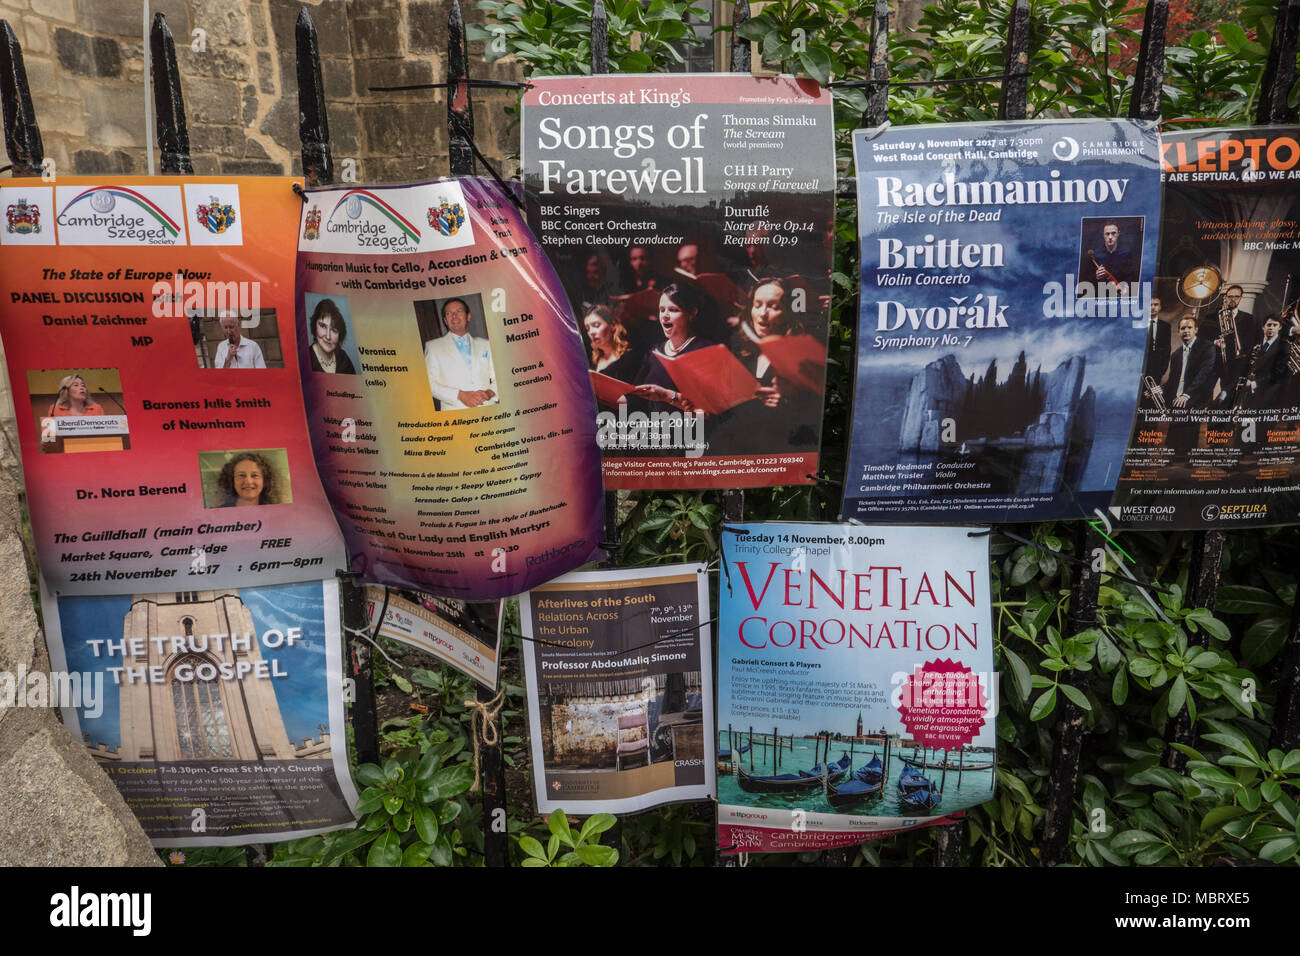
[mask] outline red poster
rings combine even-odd
[[[0,318],[39,561],[47,584],[57,594],[99,594],[268,585],[330,575],[345,562],[338,531],[316,475],[306,430],[292,324],[294,235],[301,204],[288,178],[116,177],[109,179],[9,180],[0,189],[8,221],[0,230]]]

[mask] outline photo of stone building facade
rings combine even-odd
[[[88,741],[93,755],[102,762],[134,761],[330,759],[330,734],[322,727],[319,736],[295,743],[289,739],[276,693],[274,676],[256,676],[263,659],[253,616],[236,589],[134,595],[122,625],[124,674],[130,669],[159,667],[166,678],[162,683],[124,679],[119,687],[121,743],[117,749]],[[236,669],[242,662],[252,668],[242,679],[222,680],[218,673],[223,664]]]

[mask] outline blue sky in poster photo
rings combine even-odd
[[[273,629],[302,627],[302,636],[293,647],[261,648],[263,660],[277,659],[288,677],[274,679],[276,695],[290,741],[296,743],[319,734],[317,724],[328,724],[325,676],[326,669],[323,591],[321,583],[315,581],[274,587],[239,589],[239,595],[250,611],[259,636]],[[57,600],[69,671],[84,673],[121,664],[121,657],[95,657],[87,641],[96,639],[123,640],[123,621],[134,596],[61,597]],[[103,713],[91,721],[80,712],[81,729],[95,745],[101,742],[113,747],[120,745],[119,694],[111,675],[104,675]]]

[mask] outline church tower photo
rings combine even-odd
[[[235,589],[135,595],[123,621],[124,669],[160,667],[165,678],[161,684],[140,680],[120,683],[120,761],[238,760],[251,761],[317,757],[291,745],[282,717],[272,678],[248,674],[242,679],[221,680],[216,670],[221,664],[258,663],[262,660],[257,630],[251,613]],[[139,654],[131,654],[132,641],[138,641]],[[328,739],[321,755],[328,756]]]

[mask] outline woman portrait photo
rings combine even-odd
[[[77,416],[101,416],[105,414],[102,405],[89,400],[89,389],[81,375],[74,373],[60,379],[56,401],[48,408],[47,417]]]
[[[765,449],[780,451],[806,448],[815,441],[822,408],[822,394],[811,392],[794,382],[781,379],[772,363],[760,348],[760,342],[777,337],[800,335],[806,330],[791,312],[791,290],[787,281],[770,276],[759,278],[750,291],[740,314],[740,322],[727,343],[729,349],[759,383],[752,400],[736,407],[731,421],[715,435],[714,445],[729,454],[756,453]]]
[[[643,360],[642,356],[631,348],[626,330],[607,306],[599,305],[590,308],[582,320],[590,346],[590,358],[592,370],[624,382],[633,382]]]
[[[326,373],[357,374],[353,362],[342,346],[348,335],[347,326],[341,310],[331,298],[322,298],[312,311],[308,321],[308,328],[312,338],[310,361],[312,371]]]
[[[239,452],[226,463],[216,478],[216,487],[225,498],[219,507],[249,506],[280,503],[276,471],[267,458],[257,452]]]
[[[643,361],[633,394],[647,401],[667,404],[683,411],[692,411],[691,403],[676,388],[664,365],[655,355],[673,358],[718,344],[707,335],[706,297],[693,285],[685,283],[672,283],[662,290],[659,302],[659,321],[665,340]]]

